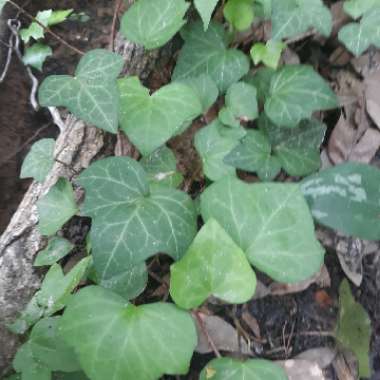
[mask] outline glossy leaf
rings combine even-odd
[[[127,303],[125,299],[103,288],[91,286],[84,289],[75,295],[67,307],[60,323],[61,332],[68,344],[75,348],[82,366],[88,377],[94,380],[102,380],[106,379],[123,380],[136,379],[136,374],[142,380],[156,380],[164,374],[187,374],[190,362],[197,340],[196,330],[192,319],[188,313],[177,308],[173,304],[155,303],[136,307],[132,304]]]
[[[277,281],[289,283],[302,281],[320,270],[323,261],[324,251],[316,239],[311,215],[306,202],[298,185],[294,184],[247,184],[234,177],[229,177],[215,183],[205,190],[201,196],[201,205],[202,217],[206,221],[214,217],[246,254],[251,264],[267,274]]]
[[[239,119],[245,121],[251,121],[257,118],[258,114],[257,93],[256,88],[249,84],[243,82],[239,82],[230,86],[226,93],[225,99],[225,103],[226,107],[230,109],[234,116]]]
[[[380,181],[380,172],[377,168],[364,164],[352,162],[336,166],[326,170],[307,178],[302,183],[302,190],[308,202],[314,218],[321,224],[332,228],[348,235],[352,235],[359,238],[371,240],[380,240],[380,189],[379,185]]]
[[[65,239],[57,236],[55,236],[50,239],[46,248],[38,253],[33,265],[36,266],[42,266],[51,265],[55,263],[67,255],[75,247],[72,243]]]
[[[249,28],[254,20],[254,16],[253,0],[228,0],[225,5],[223,12],[226,19],[229,23],[239,31],[243,31]]]
[[[208,297],[212,295],[226,302],[237,304],[247,302],[254,294],[256,286],[256,277],[244,253],[234,242],[217,222],[211,217],[198,233],[186,254],[181,260],[171,266],[170,293],[176,304],[185,309],[195,308],[201,305]]]
[[[196,8],[202,19],[204,27],[204,30],[207,30],[211,19],[212,14],[215,9],[217,5],[219,0],[194,0],[194,4]]]
[[[275,69],[278,67],[282,52],[286,46],[284,43],[278,41],[270,40],[265,44],[261,43],[255,43],[250,50],[250,54],[253,61],[256,66],[261,62],[268,67]]]
[[[380,5],[380,0],[346,0],[343,5],[345,12],[351,16],[352,18],[356,19],[360,17],[365,13],[370,10],[370,9]]]
[[[53,54],[52,49],[48,46],[40,43],[36,43],[31,46],[26,48],[25,51],[23,58],[24,65],[28,65],[42,72],[42,68],[45,61],[47,57],[51,56]]]

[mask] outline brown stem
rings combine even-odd
[[[33,16],[30,14],[23,8],[11,0],[7,1],[16,8],[27,17],[34,22],[44,29],[44,31],[48,33],[54,37],[57,40],[64,45],[77,53],[77,54],[84,55],[85,53],[79,49],[73,46],[59,36],[48,27],[44,25],[38,20]]]
[[[110,45],[110,49],[113,53],[114,49],[115,39],[116,29],[116,25],[118,17],[118,13],[120,9],[122,4],[122,0],[116,0],[115,7],[114,11],[112,24],[110,38],[109,47]]]

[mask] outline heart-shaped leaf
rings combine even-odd
[[[296,127],[302,119],[306,119],[311,117],[313,112],[320,110],[326,110],[334,108],[338,106],[337,97],[324,79],[309,66],[301,65],[287,65],[277,72],[272,78],[268,97],[265,103],[265,113],[276,125],[287,127]]]
[[[81,365],[88,377],[94,380],[112,379],[117,380],[136,379],[137,374],[140,380],[156,380],[164,374],[174,375],[187,373],[192,355],[197,342],[196,330],[192,319],[188,313],[177,308],[173,304],[157,303],[139,306],[127,303],[125,299],[103,288],[91,286],[82,290],[72,298],[63,315],[60,325],[62,335],[68,344],[75,348]]]
[[[66,75],[55,75],[47,77],[42,83],[39,90],[39,101],[42,106],[64,106],[77,117],[85,121],[109,132],[116,133],[118,126],[119,94],[117,86],[116,79],[122,69],[124,62],[121,56],[101,49],[95,49],[84,55],[81,60],[78,66],[74,77]]]
[[[225,104],[227,108],[231,110],[232,114],[237,118],[243,121],[251,121],[258,117],[257,90],[251,85],[247,83],[242,82],[238,82],[231,85],[227,91],[225,98]]]
[[[156,0],[153,2],[150,0],[137,0],[128,10],[123,16],[121,24],[121,31],[128,40],[142,45],[148,49],[152,49],[160,47],[170,40],[181,28],[186,22],[183,18],[190,4],[182,0]]]
[[[311,210],[314,217],[319,223],[337,230],[348,235],[352,235],[359,238],[371,240],[380,240],[380,189],[379,185],[380,181],[380,172],[377,168],[367,165],[353,162],[335,166],[305,179],[302,184],[302,191],[308,202]]]
[[[176,134],[182,131],[183,127],[187,127],[190,122],[202,112],[202,107],[199,99],[196,93],[188,86],[182,83],[174,83],[164,86],[152,95],[149,94],[149,90],[142,85],[137,77],[127,77],[119,81],[119,86],[121,97],[121,106],[120,115],[121,127],[131,140],[137,147],[144,156],[151,153]]]
[[[51,265],[55,263],[59,260],[67,255],[74,247],[72,243],[65,239],[57,236],[50,239],[46,248],[38,253],[33,265],[36,266],[42,266]]]
[[[256,284],[256,277],[243,252],[212,217],[207,222],[198,233],[189,249],[183,258],[171,266],[170,293],[176,304],[183,308],[190,309],[200,305],[211,295],[230,303],[235,304],[247,302],[254,295]]]
[[[262,62],[267,66],[273,69],[277,69],[279,64],[282,52],[286,48],[286,44],[278,41],[270,40],[265,44],[259,43],[254,44],[250,51],[251,58],[256,66],[261,62]]]
[[[219,0],[194,0],[194,4],[196,8],[202,19],[204,27],[204,30],[207,30],[211,19],[212,14],[215,9],[217,5]]]
[[[159,187],[149,188],[148,177],[139,163],[127,157],[112,157],[94,163],[80,175],[79,182],[87,191],[82,213],[93,218],[91,233],[92,253],[96,270],[100,280],[107,280],[119,275],[135,266],[154,254],[160,252],[167,253],[175,259],[180,258],[186,251],[196,233],[196,214],[192,201],[187,194],[175,189]]]
[[[344,8],[345,12],[349,14],[352,18],[356,19],[360,17],[372,8],[376,6],[380,6],[380,0],[346,0],[344,3]]]
[[[206,74],[210,75],[217,85],[221,93],[224,93],[230,85],[236,82],[248,72],[249,68],[249,60],[241,51],[227,48],[227,37],[222,25],[217,23],[211,22],[207,31],[203,31],[203,26],[201,22],[195,22],[185,27],[182,34],[185,43],[179,55],[177,63],[172,78],[174,80],[192,77],[196,77],[202,74]]]
[[[212,184],[201,196],[201,209],[204,220],[214,218],[243,250],[251,263],[277,281],[290,283],[304,280],[320,270],[323,261],[324,251],[315,237],[313,221],[308,206],[298,185],[294,184],[247,184],[234,177],[229,177]]]
[[[202,371],[200,375],[200,380],[240,380],[244,379],[255,380],[289,380],[284,370],[274,363],[267,360],[256,359],[244,361],[245,362],[230,358],[220,358],[210,361]]]
[[[254,15],[253,0],[228,0],[224,7],[223,13],[227,21],[235,28],[239,31],[244,31],[250,27],[254,19]]]

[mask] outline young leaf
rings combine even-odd
[[[194,140],[194,144],[202,160],[204,174],[211,180],[215,181],[226,176],[234,175],[235,171],[234,169],[223,162],[223,158],[239,143],[239,137],[232,136],[223,136],[220,131],[225,128],[217,119],[214,122],[198,131],[195,136]]]
[[[361,304],[356,302],[351,292],[350,286],[347,280],[343,280],[340,286],[339,295],[339,316],[336,335],[337,339],[345,348],[350,350],[355,353],[359,363],[359,376],[362,378],[366,378],[370,377],[369,356],[369,351],[371,336],[371,321],[366,311]]]
[[[228,358],[220,358],[210,361],[202,371],[199,380],[240,380],[244,379],[257,380],[289,380],[284,370],[273,362],[267,360],[255,359],[248,360],[244,362],[236,359]]]
[[[42,266],[51,265],[55,263],[59,260],[66,256],[74,247],[72,243],[65,239],[57,236],[55,236],[50,239],[46,248],[38,253],[33,265],[36,266]]]
[[[226,107],[230,109],[235,117],[241,120],[246,121],[251,121],[257,118],[258,114],[257,93],[256,88],[249,84],[243,82],[239,82],[231,85],[226,93],[225,99],[225,103]]]
[[[96,270],[100,280],[109,279],[130,269],[156,253],[161,252],[166,253],[178,260],[185,252],[196,233],[196,215],[192,201],[188,195],[178,190],[160,187],[149,188],[148,177],[139,163],[127,157],[112,157],[94,163],[79,176],[79,183],[86,189],[86,196],[83,208],[83,214],[93,217],[91,233],[92,253]]]
[[[295,127],[303,119],[310,118],[313,112],[320,110],[326,110],[334,108],[338,106],[337,97],[324,79],[309,66],[301,65],[289,65],[284,67],[275,74],[272,79],[268,97],[265,103],[265,113],[276,125],[286,127]]]
[[[217,5],[219,0],[194,0],[194,5],[201,17],[203,22],[205,32],[207,30],[211,19],[212,14],[215,9]]]
[[[20,178],[27,178],[31,177],[40,182],[44,182],[47,175],[50,171],[54,164],[54,155],[55,139],[42,139],[34,143],[30,151],[24,160],[22,165],[21,170]]]
[[[201,203],[202,217],[206,221],[212,218],[216,219],[237,244],[243,249],[252,265],[270,276],[277,281],[289,283],[302,281],[320,270],[323,261],[324,251],[315,237],[313,223],[308,206],[298,185],[294,184],[247,184],[234,177],[229,177],[212,184],[201,196]]]
[[[201,305],[208,297],[212,295],[226,302],[234,304],[247,302],[253,296],[256,286],[256,276],[246,258],[244,252],[240,249],[215,220],[211,217],[198,233],[189,249],[183,258],[171,266],[170,293],[176,304],[185,309],[195,308]]]
[[[308,202],[314,218],[321,224],[330,227],[348,235],[352,235],[361,239],[376,240],[380,240],[380,205],[379,201],[380,197],[380,171],[376,168],[369,165],[352,162],[336,166],[321,172],[305,179],[302,183],[302,191]]]
[[[329,10],[324,4],[322,0],[281,0],[281,1],[272,1],[272,39],[277,40],[285,38],[290,38],[305,32],[310,28],[314,27],[317,31],[326,37],[330,35],[332,28],[332,16]]]
[[[71,183],[66,179],[60,178],[54,186],[50,189],[48,193],[41,198],[37,203],[39,218],[39,223],[38,228],[42,235],[54,235],[71,217],[77,213],[78,209],[75,201],[74,192]]]
[[[227,37],[222,25],[214,22],[211,22],[207,31],[203,31],[203,26],[201,22],[195,22],[185,27],[182,34],[185,43],[179,55],[172,79],[175,80],[187,78],[196,77],[202,74],[209,74],[218,86],[220,92],[224,93],[230,85],[236,82],[248,72],[249,68],[249,60],[240,50],[227,48]]]
[[[28,26],[30,27],[26,28],[20,29],[19,33],[21,38],[25,44],[29,43],[30,39],[38,40],[44,37],[44,29],[40,25],[35,22],[33,22]],[[42,25],[47,26],[48,26],[48,21],[51,16],[53,12],[50,8],[49,10],[39,11],[36,16],[36,20],[38,20]]]
[[[157,303],[149,304],[136,307],[132,304],[128,304],[125,299],[103,288],[91,286],[82,290],[73,297],[66,309],[60,324],[61,332],[67,343],[73,347],[77,353],[82,367],[90,379],[95,380],[112,379],[116,380],[135,379],[137,374],[139,379],[146,380],[156,380],[164,374],[174,375],[187,373],[192,355],[197,342],[196,330],[192,319],[188,313],[177,308],[173,304]]]
[[[48,46],[41,43],[36,43],[31,46],[26,48],[25,51],[23,58],[23,63],[32,67],[42,72],[42,68],[46,58],[52,55],[52,49]]]
[[[345,12],[351,16],[352,18],[357,19],[372,8],[376,6],[380,6],[380,0],[346,0],[344,3],[344,8]]]
[[[119,95],[116,80],[123,66],[124,62],[121,56],[101,49],[95,49],[85,54],[81,59],[75,73],[74,77],[66,75],[55,75],[47,77],[42,83],[39,89],[39,101],[42,106],[64,106],[77,117],[85,121],[109,132],[116,133],[118,125]]]
[[[254,16],[253,0],[228,0],[224,8],[223,12],[226,19],[229,23],[239,31],[244,31],[250,27],[254,19],[255,14]]]
[[[150,0],[137,0],[128,10],[123,16],[121,24],[121,31],[128,40],[142,45],[148,49],[154,49],[163,45],[171,39],[181,28],[186,22],[183,18],[190,4],[182,0],[156,0],[153,2]]]
[[[257,43],[252,46],[250,53],[252,59],[255,65],[258,65],[261,61],[268,67],[275,69],[278,67],[282,52],[286,48],[286,44],[278,41],[270,40],[265,44],[261,43]]]

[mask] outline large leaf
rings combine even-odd
[[[142,262],[150,256],[159,252],[167,253],[175,259],[180,258],[185,252],[196,233],[196,215],[192,201],[186,194],[178,190],[161,187],[149,188],[148,177],[139,163],[127,157],[112,157],[94,163],[79,176],[79,183],[86,189],[86,196],[83,210],[84,214],[93,218],[91,233],[92,252],[96,269],[101,280],[105,280],[121,274]]]
[[[217,5],[219,0],[194,0],[194,4],[196,8],[202,19],[204,27],[204,30],[207,30],[211,19],[212,14]]]
[[[144,155],[150,154],[159,147],[189,124],[194,118],[201,114],[202,108],[200,101],[196,93],[188,86],[182,83],[174,83],[164,86],[152,95],[149,94],[149,90],[142,85],[137,77],[129,77],[119,80],[119,85],[121,100],[120,119],[122,128],[131,140]]]
[[[55,263],[59,260],[66,256],[74,247],[72,243],[65,239],[58,236],[54,236],[54,237],[50,239],[46,248],[39,252],[33,264],[35,266],[42,266],[51,265]]]
[[[336,166],[330,169],[324,170],[313,176],[306,178],[302,184],[302,190],[309,204],[311,210],[314,217],[319,223],[342,232],[346,234],[369,240],[380,240],[380,171],[376,168],[365,164],[355,163],[352,162]]]
[[[380,6],[380,0],[346,0],[344,3],[344,8],[345,12],[355,19],[359,18],[361,16],[372,8],[376,6]]]
[[[313,221],[306,202],[297,184],[247,184],[234,177],[228,177],[210,186],[201,196],[201,209],[204,220],[214,218],[243,250],[252,264],[276,280],[283,282],[296,282],[304,280],[320,270],[323,261],[324,251],[315,237]]]
[[[117,132],[118,124],[119,96],[116,80],[123,66],[124,62],[121,56],[101,49],[96,49],[89,52],[83,56],[76,70],[74,77],[66,75],[55,75],[47,77],[42,83],[39,90],[39,101],[42,106],[63,106],[69,109],[74,115],[88,123],[92,124],[100,128],[113,133]]]
[[[200,380],[240,380],[244,379],[255,380],[289,380],[283,369],[277,365],[267,360],[254,359],[245,361],[245,362],[230,358],[220,358],[210,361],[202,371],[200,375]]]
[[[189,249],[183,258],[171,266],[170,293],[174,301],[182,308],[191,309],[199,306],[211,295],[230,303],[235,304],[247,302],[254,295],[256,284],[256,277],[243,252],[214,219],[209,219],[197,235]]]
[[[248,72],[249,68],[249,60],[241,51],[227,48],[227,37],[222,25],[217,23],[211,22],[207,31],[203,31],[203,26],[201,22],[196,22],[185,27],[182,35],[185,41],[184,46],[181,51],[173,75],[173,80],[178,79],[192,77],[196,77],[202,74],[209,74],[223,94],[230,85],[236,82]]]
[[[167,0],[137,0],[128,10],[123,16],[121,24],[121,31],[128,40],[143,45],[148,49],[152,49],[160,47],[170,40],[181,28],[186,22],[183,18],[190,4],[182,0],[175,0],[177,1]]]
[[[196,330],[192,319],[188,313],[177,308],[173,304],[157,303],[139,306],[128,304],[124,298],[100,287],[87,287],[76,294],[66,309],[60,324],[61,332],[67,343],[74,347],[78,355],[81,365],[88,377],[94,380],[133,380],[137,375],[139,380],[156,380],[164,374],[186,374],[197,340]]]
[[[40,232],[44,235],[54,235],[72,216],[76,214],[77,210],[73,189],[71,183],[66,179],[60,178],[54,186],[50,189],[48,193],[41,198],[37,203],[39,218],[39,223],[38,227]]]
[[[309,28],[313,27],[319,32],[325,36],[329,36],[332,29],[332,16],[329,10],[324,4],[322,0],[283,0],[279,1],[272,1],[272,38],[275,39],[289,38],[306,32]]]
[[[324,79],[309,66],[301,65],[287,65],[277,72],[272,78],[268,97],[265,103],[265,113],[277,126],[294,127],[303,119],[310,118],[313,112],[320,110],[326,110],[334,108],[338,106],[337,97]]]

